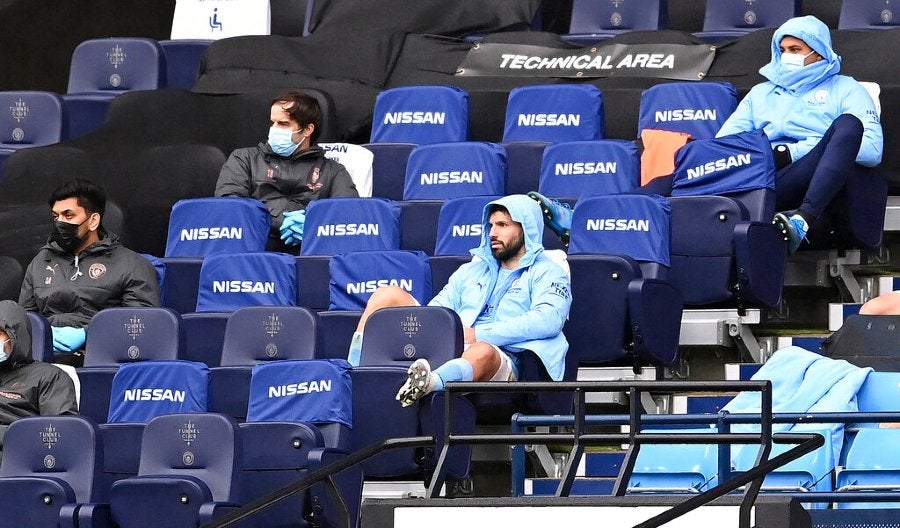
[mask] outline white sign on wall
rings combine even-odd
[[[208,39],[215,40],[230,37],[246,35],[270,35],[270,7],[269,0],[177,0],[175,8],[171,35],[171,39]]]

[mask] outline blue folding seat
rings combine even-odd
[[[377,97],[374,109],[370,143],[411,143],[419,145],[444,142],[466,141],[468,137],[468,123],[469,97],[465,90],[451,86],[407,86],[384,90]]]
[[[766,475],[761,490],[765,492],[802,492],[819,491],[828,492],[833,491],[834,458],[831,436],[831,429],[805,429],[801,432],[817,432],[825,437],[824,445],[782,466]],[[745,471],[755,467],[759,449],[757,445],[732,446],[732,469],[736,471]],[[792,444],[773,444],[769,456],[769,460],[795,446]],[[812,508],[826,508],[828,503],[812,503]],[[800,432],[797,428],[791,431]]]
[[[549,142],[545,141],[504,141],[502,145],[507,153],[507,181],[506,194],[524,194],[537,188],[539,183],[540,166],[544,151]]]
[[[203,55],[206,50],[213,41],[208,39],[175,39],[173,40],[162,40],[158,42],[164,53],[166,64],[166,88],[190,90],[198,79]]]
[[[762,132],[752,132],[715,139],[692,141],[680,149],[676,155],[674,181],[670,202],[672,207],[672,263],[670,277],[682,293],[686,305],[699,306],[721,303],[733,303],[740,307],[777,305],[781,298],[786,257],[783,239],[771,222],[774,211],[774,164],[769,143]]]
[[[86,40],[79,44],[73,52],[69,71],[67,92],[63,97],[67,105],[69,116],[69,137],[76,138],[98,129],[104,123],[109,105],[113,98],[129,90],[153,90],[166,87],[166,61],[164,52],[155,39],[115,37],[110,38]]]
[[[395,285],[407,291],[421,304],[425,304],[432,298],[431,272],[427,256],[423,252],[399,250],[387,250],[383,251],[357,251],[336,255],[329,263],[330,285],[330,310],[341,310],[362,311],[371,295],[379,286]]]
[[[201,266],[199,287],[196,312],[230,312],[244,306],[295,306],[297,302],[297,289],[296,266],[294,259],[291,255],[272,252],[252,252],[231,254],[219,253],[207,256]]]
[[[196,308],[200,269],[205,256],[217,253],[265,252],[270,230],[270,216],[264,204],[256,199],[228,197],[224,198],[197,198],[180,200],[173,205],[170,213],[164,262],[166,279],[163,284],[163,304],[181,313],[191,312]]]
[[[745,0],[718,0],[706,2],[706,6],[702,31],[693,34],[697,37],[712,42],[739,38],[761,28],[776,28],[789,19],[801,15],[801,0],[757,0],[749,3]]]
[[[630,191],[638,187],[640,177],[638,148],[631,140],[603,140],[556,143],[547,147],[542,160],[539,188],[539,192],[545,195],[564,200],[572,204],[578,199],[586,196],[614,194]]]
[[[295,258],[299,283],[299,305],[319,310],[328,308],[330,295],[328,286],[329,278],[328,268],[331,257],[336,254],[362,250],[392,250],[400,248],[401,236],[401,207],[393,201],[375,198],[338,198],[313,201],[308,208],[301,256]]]
[[[900,440],[900,429],[884,428],[863,428],[858,431],[852,443],[847,450],[844,468],[837,473],[835,487],[837,491],[857,492],[864,491],[895,491],[900,489],[900,459],[896,450],[886,446],[896,446]],[[885,502],[837,502],[838,509],[900,508],[900,502],[889,503]]]
[[[289,484],[307,472],[334,461],[348,453],[354,419],[350,366],[345,360],[284,360],[258,364],[253,370],[247,419],[241,426],[244,443],[244,483],[245,500],[249,501]],[[338,473],[334,478],[340,500],[334,499],[324,483],[315,485],[305,493],[299,493],[268,508],[251,519],[254,526],[306,527],[306,518],[322,526],[341,526],[339,510],[344,504],[351,526],[358,526],[362,486],[362,472],[359,466]]]
[[[42,91],[0,91],[0,108],[5,109],[0,114],[0,149],[14,151],[18,149],[57,143],[68,138],[67,107],[62,98],[57,93]]]
[[[549,84],[518,87],[510,91],[506,110],[503,137],[503,142],[520,141],[542,141],[553,142],[603,139],[604,135],[604,109],[602,93],[596,86],[585,84]]]
[[[677,82],[658,84],[642,92],[638,122],[638,137],[644,129],[664,130],[687,133],[694,139],[704,139],[713,138],[726,120],[734,111],[738,102],[736,91],[732,83],[722,82]]]
[[[255,306],[237,309],[229,315],[225,330],[220,366],[211,369],[210,411],[227,414],[241,421],[245,420],[250,392],[250,380],[253,367],[258,363],[291,359],[315,359],[323,345],[323,335],[319,325],[319,316],[314,312],[304,307]]]
[[[217,517],[240,505],[243,443],[238,425],[228,416],[212,413],[160,415],[147,423],[140,448],[140,465],[138,475],[114,482],[110,490],[110,513],[115,524],[122,528],[136,528],[161,526],[178,527],[196,527],[207,524]]]
[[[890,29],[900,26],[900,17],[896,17],[888,1],[884,0],[842,0],[838,24],[838,30],[871,30]]]
[[[352,449],[357,450],[388,438],[407,437],[433,433],[438,441],[434,454],[423,458],[415,449],[398,449],[375,456],[361,464],[366,477],[406,477],[412,475],[421,476],[423,471],[434,464],[434,455],[442,448],[443,426],[443,393],[435,393],[420,400],[414,405],[403,408],[395,398],[397,390],[405,382],[407,367],[416,359],[425,358],[435,367],[461,355],[464,346],[462,325],[457,314],[449,309],[438,307],[419,306],[384,308],[373,313],[367,323],[359,367],[352,369],[354,422],[352,437]],[[474,409],[466,399],[460,398],[454,405],[454,432],[461,435],[474,430]],[[450,472],[456,479],[468,475],[470,450],[466,447],[454,448]]]
[[[502,146],[491,143],[460,142],[435,144],[417,147],[410,156],[407,168],[402,217],[403,223],[402,249],[421,250],[429,254],[433,252],[435,237],[434,228],[443,200],[466,196],[504,195],[506,185],[507,169],[505,151]]]
[[[353,312],[340,310],[334,311],[325,310],[318,313],[324,338],[322,347],[318,351],[316,359],[346,359],[353,334],[356,330],[361,316],[361,312]]]
[[[463,196],[486,195],[501,195],[505,192],[506,182],[506,159],[503,147],[494,143],[471,142],[459,142],[424,145],[415,148],[411,154],[408,162],[403,196],[405,200],[444,200]]]
[[[37,312],[29,312],[27,314],[29,322],[32,339],[32,357],[37,361],[49,363],[53,363],[52,336],[52,332],[50,322],[44,316]]]
[[[582,46],[588,46],[626,32],[639,30],[650,31],[665,29],[667,25],[667,0],[625,0],[617,2],[611,2],[604,0],[573,0],[570,26],[568,34],[562,36],[563,40]]]
[[[90,418],[78,416],[37,416],[18,419],[11,424],[4,437],[3,458],[0,464],[0,489],[7,503],[2,520],[3,526],[94,526],[99,528],[110,525],[105,521],[103,504],[106,500],[102,484],[103,450],[97,425]]]
[[[84,366],[77,369],[81,387],[80,413],[91,418],[98,423],[106,422],[109,409],[110,395],[114,376],[122,365],[153,360],[174,360],[179,358],[184,348],[184,336],[181,317],[170,309],[155,307],[117,307],[102,310],[93,317],[87,336]]]
[[[564,332],[569,343],[569,353],[575,357],[580,365],[626,364],[637,366],[645,364],[672,365],[678,360],[678,343],[683,303],[681,293],[665,278],[671,262],[670,249],[670,208],[666,200],[658,196],[624,194],[607,196],[592,196],[579,200],[574,210],[568,258],[573,300]]]
[[[641,444],[627,488],[627,493],[687,493],[696,494],[718,485],[717,444]],[[643,432],[662,433],[707,433],[712,430],[708,429],[647,430]]]

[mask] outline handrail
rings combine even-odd
[[[393,438],[374,443],[358,451],[341,458],[335,462],[328,464],[309,473],[303,477],[293,482],[252,501],[206,524],[201,528],[218,528],[229,526],[254,514],[261,510],[297,493],[305,490],[321,480],[330,479],[332,475],[357,464],[384,451],[403,448],[423,447],[435,444],[434,436],[422,436],[407,438]],[[344,511],[344,524],[349,527],[355,526]]]
[[[776,442],[800,444],[768,461],[772,438],[772,386],[769,380],[692,382],[632,380],[628,381],[539,382],[496,383],[486,382],[455,382],[446,384],[444,443],[427,492],[427,497],[437,497],[447,475],[445,463],[452,445],[485,443],[542,444],[571,441],[573,445],[556,492],[556,496],[568,496],[575,478],[575,470],[587,444],[603,444],[627,442],[632,446],[626,454],[622,469],[614,487],[614,495],[624,495],[641,443],[679,443],[683,444],[718,443],[760,443],[760,458],[765,462],[671,508],[639,525],[643,528],[657,527],[715,499],[746,485],[740,507],[739,524],[740,528],[750,528],[750,514],[766,473],[802,456],[824,444],[823,436],[814,433],[778,435]],[[669,392],[701,389],[705,391],[760,391],[761,405],[759,433],[659,434],[641,432],[645,417],[639,405],[642,391]],[[452,429],[453,393],[498,393],[523,392],[574,392],[573,433],[453,434]],[[628,392],[630,397],[629,433],[592,434],[585,432],[586,392]]]

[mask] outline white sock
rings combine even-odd
[[[363,332],[355,331],[353,335],[349,349],[347,361],[354,367],[358,367],[360,362],[363,336]]]

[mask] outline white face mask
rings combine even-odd
[[[8,339],[4,339],[6,340],[0,340],[0,363],[1,363],[7,360],[9,356],[8,355],[6,351],[6,345],[12,340]]]
[[[781,64],[784,69],[788,71],[795,71],[805,67],[805,60],[815,52],[811,51],[809,54],[805,55],[790,53],[782,53],[781,58]]]

